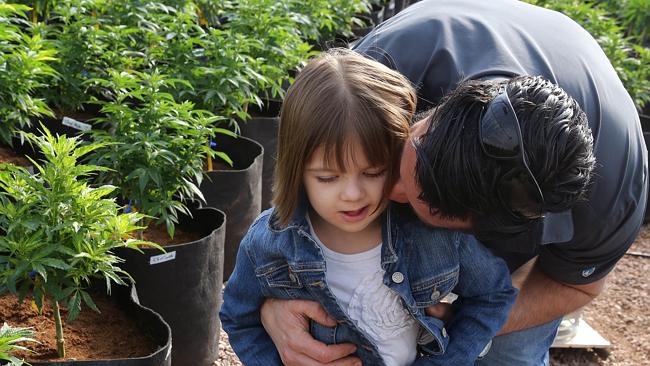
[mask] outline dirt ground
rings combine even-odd
[[[610,277],[605,290],[601,295],[584,309],[583,318],[606,339],[610,341],[612,347],[606,351],[602,351],[571,349],[562,349],[552,350],[552,360],[551,365],[558,366],[602,366],[645,366],[650,365],[650,225],[645,225],[635,243],[617,265]]]
[[[583,310],[583,319],[612,344],[608,350],[579,349],[551,349],[551,366],[650,366],[650,225],[645,225],[636,241],[611,274],[604,292]],[[227,336],[222,332],[220,343],[219,357],[214,366],[240,366],[241,364],[228,344]]]

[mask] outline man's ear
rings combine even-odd
[[[534,187],[527,174],[517,169],[513,169],[505,174],[500,180],[499,187],[499,193],[503,201],[513,211],[525,217],[535,217],[539,215],[539,204],[536,192],[533,191]]]

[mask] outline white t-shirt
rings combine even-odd
[[[415,359],[417,354],[416,345],[419,328],[417,323],[404,308],[398,294],[382,283],[384,272],[381,266],[381,244],[367,251],[355,254],[344,254],[333,251],[325,246],[316,235],[310,222],[311,233],[323,252],[326,264],[326,282],[342,308],[355,323],[361,329],[367,334],[376,345],[387,366],[399,366],[410,365]]]

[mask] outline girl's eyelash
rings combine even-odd
[[[317,181],[324,183],[327,183],[332,182],[337,178],[335,177],[316,177]]]
[[[330,183],[335,181],[338,177],[339,176],[329,176],[323,177],[317,176],[316,178],[318,182],[325,183]],[[386,169],[381,170],[381,171],[374,173],[369,172],[363,173],[366,177],[371,178],[378,178],[386,174]]]
[[[380,171],[375,173],[364,173],[367,177],[371,178],[375,178],[383,176],[386,172],[386,169],[384,169]]]

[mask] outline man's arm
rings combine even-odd
[[[498,333],[503,334],[536,326],[570,313],[587,304],[601,293],[604,287],[606,277],[591,283],[582,285],[575,285],[558,282],[543,273],[535,263],[534,259],[513,273],[513,285],[519,289],[519,295],[506,323]]]
[[[358,358],[350,356],[356,350],[356,346],[348,343],[333,345],[327,345],[314,339],[309,332],[309,320],[311,319],[325,326],[334,327],[336,323],[317,302],[301,300],[289,300],[267,299],[260,310],[262,323],[266,331],[270,336],[278,351],[284,365],[289,366],[361,366],[362,362]]]
[[[591,283],[582,285],[575,285],[558,282],[545,275],[535,264],[535,258],[514,273],[512,280],[513,286],[519,289],[519,294],[506,323],[496,335],[500,335],[540,325],[570,313],[587,304],[601,293],[604,288],[606,277]],[[450,317],[452,310],[449,304],[441,303],[426,309],[428,315],[443,319]]]

